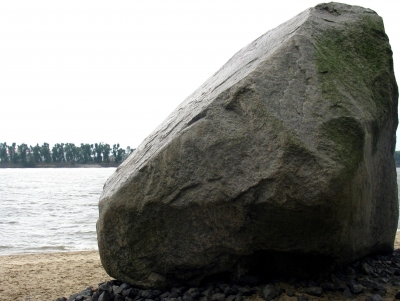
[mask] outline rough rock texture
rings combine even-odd
[[[100,256],[105,270],[113,277],[140,287],[166,287],[176,285],[195,285],[218,276],[228,276],[237,280],[243,275],[265,275],[269,273],[298,274],[305,275],[339,266],[372,253],[392,251],[398,216],[396,172],[393,156],[397,123],[398,91],[394,75],[391,49],[380,17],[372,10],[330,2],[311,8],[262,36],[240,51],[175,110],[138,148],[117,170],[106,183],[99,204],[100,215],[97,227]]]

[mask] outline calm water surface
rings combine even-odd
[[[71,168],[45,169],[35,168],[33,169],[0,169],[0,255],[27,253],[65,251],[92,250],[97,249],[96,227],[95,225],[98,218],[98,202],[103,186],[108,177],[114,172],[116,168]],[[400,170],[398,167],[397,172],[398,185],[400,182]]]
[[[98,217],[98,203],[102,188],[108,177],[114,172],[116,168],[62,168],[6,169],[1,168],[0,173],[0,255],[23,253],[87,250],[97,249],[96,224]]]

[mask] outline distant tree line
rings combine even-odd
[[[46,142],[41,145],[29,146],[24,143],[17,145],[15,142],[8,146],[7,143],[0,143],[0,163],[21,163],[25,166],[33,166],[37,163],[66,162],[77,163],[108,163],[112,162],[119,163],[123,161],[135,149],[132,149],[128,146],[126,150],[121,148],[119,144],[113,144],[112,148],[109,144],[100,143],[88,144],[81,143],[79,147],[73,143],[57,143],[52,147]]]

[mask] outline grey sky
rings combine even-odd
[[[240,49],[261,35],[306,9],[320,3],[320,1],[224,1],[99,1],[91,0],[39,1],[0,1],[0,92],[1,111],[0,120],[0,142],[33,144],[47,142],[51,144],[59,142],[87,143],[104,142],[112,144],[118,142],[124,147],[128,146],[135,147],[148,135],[188,96]],[[399,75],[397,58],[400,48],[397,33],[400,23],[393,1],[382,0],[378,1],[347,1],[346,3],[371,8],[383,17],[394,53],[395,72]]]

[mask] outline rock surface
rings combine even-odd
[[[372,10],[330,2],[311,8],[262,36],[240,51],[176,109],[164,123],[159,126],[117,170],[106,183],[99,204],[100,213],[97,228],[100,257],[105,270],[114,278],[144,288],[187,285],[194,286],[211,279],[224,277],[239,280],[246,275],[291,274],[304,276],[343,265],[369,254],[392,251],[397,226],[398,210],[396,174],[393,156],[397,123],[398,92],[393,70],[392,52],[380,17]]]

